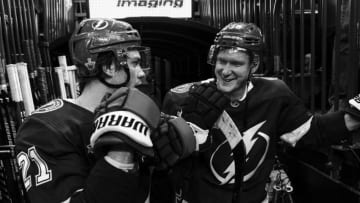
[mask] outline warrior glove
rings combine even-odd
[[[154,156],[153,144],[150,138],[151,132],[158,126],[160,118],[160,111],[154,101],[137,89],[133,88],[122,87],[110,95],[105,97],[99,106],[95,109],[95,129],[90,138],[90,145],[95,153],[95,155],[101,153],[103,154],[108,152],[110,148],[115,146],[118,147],[131,147],[143,155],[150,156]]]
[[[211,129],[219,117],[230,101],[223,93],[218,91],[215,83],[211,82],[209,83],[195,84],[190,88],[189,92],[189,96],[186,101],[182,106],[182,112],[181,116],[187,121],[192,123],[203,129]]]

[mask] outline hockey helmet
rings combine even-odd
[[[214,44],[210,48],[208,55],[208,59],[207,60],[208,64],[215,65],[216,61],[217,53],[218,55],[219,50],[224,49],[233,48],[246,51],[252,54],[260,55],[262,51],[264,43],[263,36],[260,29],[255,24],[251,23],[236,22],[232,22],[227,25],[221,30],[217,34],[214,40]]]
[[[140,52],[141,56],[141,67],[145,69],[149,69],[151,59],[150,48],[141,46],[141,38],[137,30],[132,27],[129,23],[122,21],[111,19],[103,19],[98,18],[94,19],[86,19],[80,22],[79,26],[75,30],[69,42],[70,53],[74,64],[78,67],[78,78],[85,78],[94,77],[98,75],[100,71],[96,66],[97,59],[100,53],[107,52],[112,52],[116,58],[116,65],[119,66],[124,67],[128,75],[129,73],[127,62],[127,51],[136,50]],[[127,78],[129,79],[129,74]]]

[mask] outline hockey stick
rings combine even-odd
[[[3,0],[0,1],[0,13],[1,11],[0,20],[0,54],[0,88],[1,92],[0,101],[1,129],[2,128],[1,134],[3,135],[2,138],[6,135],[6,139],[1,139],[3,144],[2,149],[5,147],[7,148],[6,152],[7,156],[6,160],[1,160],[2,165],[9,177],[13,179],[7,179],[6,185],[9,189],[9,185],[14,186],[10,189],[21,189],[19,190],[9,190],[9,195],[8,199],[11,201],[20,202],[24,202],[24,195],[21,185],[22,184],[19,171],[16,163],[14,149],[9,146],[14,146],[14,141],[16,133],[16,124],[20,124],[19,120],[22,110],[18,102],[12,103],[11,104],[9,96],[7,93],[7,87],[5,73],[5,56],[8,63],[15,63],[21,56],[20,50],[18,46],[15,46],[14,32],[16,32],[13,22],[13,16],[11,11],[14,9],[8,0],[6,9]],[[18,117],[18,122],[16,123],[13,118],[13,114]],[[13,112],[14,106],[14,103],[17,107],[15,112]],[[5,150],[0,150],[2,153]],[[6,15],[5,9],[8,13]]]
[[[47,82],[45,84],[41,84],[42,87],[47,89],[48,95],[48,99],[50,100],[56,98],[53,85],[53,72],[52,67],[50,62],[48,63],[43,63],[43,61],[41,58],[41,56],[39,48],[38,30],[36,28],[38,27],[36,23],[35,7],[34,0],[30,0],[27,2],[28,10],[30,15],[30,19],[31,27],[33,27],[33,29],[31,29],[32,33],[32,38],[33,38],[35,53],[34,51],[37,61],[37,67],[41,66],[45,67],[45,72],[46,80],[43,82]]]
[[[6,24],[7,18],[8,18],[6,14],[5,15],[4,3],[3,5],[3,0],[1,0],[0,3],[0,14],[1,12],[0,19],[0,26],[2,27],[3,35],[3,41],[4,45],[5,53],[6,62],[10,62],[11,61],[11,57],[10,53],[11,53],[9,41],[8,30],[8,28]]]
[[[5,51],[6,61],[10,65],[14,66],[16,65],[12,64],[16,62],[16,55],[15,51],[16,49],[15,44],[15,40],[13,34],[12,20],[11,16],[7,15],[5,12],[5,7],[4,0],[1,0],[0,3],[1,21],[1,25],[3,29],[3,39],[5,47]],[[22,122],[23,116],[24,114],[23,109],[23,103],[20,96],[20,98],[16,98],[16,101],[14,100],[16,108],[15,114],[16,116],[16,122],[19,126]],[[10,14],[11,9],[8,4],[7,6],[7,10]],[[12,93],[13,95],[17,95],[19,93]],[[15,86],[13,91],[17,90]],[[13,55],[10,54],[12,53]]]
[[[6,92],[7,90],[6,78],[5,73],[5,49],[4,44],[3,31],[2,27],[3,24],[0,17],[0,94],[2,94],[2,92]]]
[[[15,36],[16,52],[17,56],[16,54],[17,61],[15,62],[24,62],[24,56],[22,48],[22,44],[21,42],[20,35],[21,31],[19,27],[17,10],[16,8],[15,1],[7,0],[7,4],[9,12],[10,11],[12,11],[12,15],[10,14],[9,14],[13,20],[13,29]]]
[[[64,76],[64,72],[62,67],[56,67],[55,69],[57,80],[57,82],[59,90],[60,95],[59,95],[62,99],[66,99],[67,97],[65,85]]]
[[[30,81],[28,76],[28,72],[27,68],[26,63],[17,63],[16,66],[19,80],[20,84],[21,91],[24,103],[25,109],[25,116],[29,116],[35,109],[33,101],[31,88]]]
[[[4,129],[4,130],[6,137],[6,141],[4,138],[3,143],[4,144],[13,144],[14,142],[14,138],[12,130],[12,128],[10,125],[10,115],[8,115],[8,111],[10,110],[6,109],[10,107],[5,103],[6,97],[5,95],[1,95],[0,100],[0,112],[2,120],[2,126]]]
[[[16,109],[17,113],[15,114],[19,114],[19,112],[21,117],[20,119],[20,123],[18,120],[18,125],[20,125],[25,115],[21,115],[23,114],[23,101],[20,84],[17,69],[15,64],[7,64],[6,67],[9,83],[12,101],[14,101],[16,105]]]
[[[17,6],[18,22],[19,29],[23,30],[20,34],[25,60],[27,63],[27,65],[32,93],[33,101],[35,106],[39,106],[40,104],[40,96],[37,89],[36,84],[36,73],[34,69],[34,65],[33,59],[30,53],[31,51],[30,46],[28,40],[27,42],[28,36],[27,26],[24,22],[24,17],[23,13],[24,11],[21,2],[21,0],[13,0]]]
[[[41,65],[42,63],[42,61],[39,49],[39,40],[38,38],[39,34],[37,27],[38,29],[37,23],[36,25],[36,20],[35,9],[34,0],[29,0],[29,6],[30,17],[31,27],[33,27],[32,32],[35,49],[35,53],[37,61],[37,64]]]
[[[6,19],[2,22],[5,22],[8,26],[8,32],[9,48],[11,59],[7,61],[9,62],[7,63],[15,64],[18,60],[16,49],[14,34],[13,19],[11,10],[8,0],[1,0],[1,6],[3,7],[2,11],[3,10],[5,15],[4,19]],[[4,3],[3,1],[4,1],[6,2]],[[5,26],[6,28],[6,25]]]
[[[14,29],[15,36],[13,36],[17,39],[15,40],[16,50],[16,57],[15,57],[17,60],[16,67],[18,74],[21,73],[25,73],[26,75],[22,74],[20,79],[19,77],[20,91],[23,99],[24,107],[25,111],[24,116],[28,116],[34,109],[33,99],[28,77],[27,65],[24,61],[23,56],[23,52],[21,46],[21,41],[19,33],[20,31],[18,22],[18,18],[16,6],[15,1],[13,1],[7,0],[7,6],[9,13],[9,14],[13,20],[13,24],[12,28]],[[12,14],[9,12],[13,10]]]
[[[27,41],[25,43],[27,47],[26,50],[28,56],[31,57],[32,61],[32,68],[35,73],[38,77],[36,79],[37,88],[39,88],[39,92],[40,102],[38,103],[42,104],[46,103],[49,101],[48,96],[48,89],[46,81],[42,78],[44,74],[40,72],[44,71],[40,66],[39,62],[37,61],[38,57],[37,58],[33,40],[34,39],[33,32],[33,27],[31,23],[31,18],[30,9],[28,3],[29,2],[25,0],[21,0],[20,3],[23,9],[24,17],[24,24]]]
[[[62,55],[64,56],[58,56],[58,59],[60,67],[62,67],[62,68],[64,72],[64,77],[65,89],[67,94],[67,98],[71,98],[75,99],[77,94],[76,93],[76,85],[75,76],[73,73],[76,69],[76,67],[69,66],[67,65],[66,56]]]

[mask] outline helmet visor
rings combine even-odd
[[[150,72],[151,68],[151,51],[149,47],[141,46],[131,46],[127,48],[127,51],[138,51],[140,56],[140,65],[145,74],[149,72]]]

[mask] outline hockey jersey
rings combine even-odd
[[[60,202],[66,200],[73,192],[82,187],[84,183],[84,178],[88,174],[93,163],[88,155],[86,147],[92,130],[93,113],[64,100],[56,99],[34,111],[32,115],[26,119],[18,131],[16,139],[16,146],[18,162],[22,171],[24,184],[30,199],[36,202],[44,201],[45,202]]]
[[[213,139],[213,143],[209,149],[201,153],[192,160],[190,165],[187,161],[182,164],[186,169],[181,168],[182,162],[174,173],[182,173],[181,180],[176,182],[176,197],[178,202],[203,203],[215,203],[217,202],[228,203],[232,202],[234,193],[233,191],[235,180],[235,167],[233,150],[237,145],[241,143],[246,153],[245,164],[241,166],[243,181],[239,195],[239,203],[259,203],[264,200],[266,195],[265,186],[273,165],[276,152],[276,144],[279,140],[280,136],[296,129],[312,119],[312,115],[307,110],[301,101],[294,95],[283,81],[275,79],[253,78],[251,82],[253,87],[248,93],[245,99],[241,101],[233,101],[224,111],[210,131]],[[186,84],[175,88],[168,92],[164,100],[163,108],[163,112],[175,115],[181,115],[181,105],[189,95],[187,91],[191,84]],[[187,168],[191,167],[191,173]]]
[[[105,198],[112,198],[106,192],[116,191],[121,186],[121,182],[131,185],[125,189],[118,192],[119,196],[131,200],[123,202],[134,202],[134,195],[130,193],[132,189],[137,187],[137,183],[133,184],[126,179],[132,176],[138,176],[138,174],[127,174],[111,166],[104,160],[97,161],[89,151],[88,147],[93,126],[93,113],[79,106],[67,101],[59,99],[56,99],[34,111],[32,115],[28,117],[20,127],[17,134],[16,141],[16,147],[18,163],[22,172],[23,179],[27,194],[31,202],[57,202],[69,201],[71,196],[72,202],[100,202],[117,202],[120,198],[116,200],[112,199],[108,200]],[[139,192],[139,197],[144,198],[147,194]],[[148,183],[144,182],[144,189]],[[123,191],[129,191],[129,193]]]

